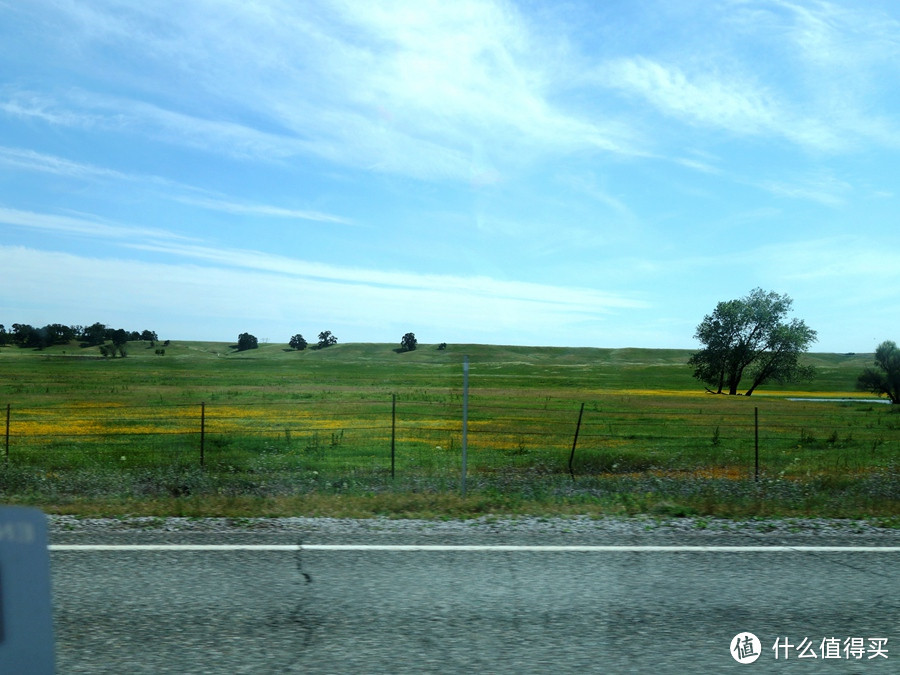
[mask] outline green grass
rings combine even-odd
[[[706,395],[685,364],[691,352],[680,350],[584,349],[451,345],[443,351],[430,344],[402,354],[391,344],[348,344],[297,353],[278,343],[239,353],[226,343],[174,342],[158,357],[146,343],[131,343],[127,358],[99,359],[95,348],[55,347],[42,352],[6,347],[0,349],[0,402],[11,405],[10,458],[0,472],[3,501],[40,504],[48,510],[79,513],[200,514],[241,516],[258,514],[473,515],[482,513],[689,514],[743,517],[765,514],[897,518],[900,417],[895,406],[861,403],[793,402],[787,396],[856,397],[855,380],[873,355],[811,354],[820,376],[803,386],[761,388],[752,398]],[[459,497],[463,355],[470,360],[469,496]],[[760,418],[760,472],[755,476],[753,421],[755,408]],[[571,476],[569,458],[580,404],[586,404]],[[391,396],[396,399],[395,478],[391,478]],[[200,403],[206,403],[202,468],[200,464]]]

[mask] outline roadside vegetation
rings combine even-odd
[[[790,385],[772,384],[748,397],[708,395],[692,376],[688,350],[584,349],[415,344],[408,338],[405,345],[329,343],[327,349],[296,349],[296,345],[260,343],[248,350],[229,343],[170,342],[162,355],[152,341],[129,341],[126,359],[103,359],[97,352],[74,343],[34,349],[0,348],[0,406],[10,408],[9,455],[0,472],[3,502],[37,505],[50,512],[90,515],[298,515],[426,517],[461,517],[488,514],[554,514],[753,517],[758,516],[813,516],[867,518],[895,526],[900,515],[900,414],[895,406],[869,402],[789,400],[793,398],[872,399],[855,388],[860,374],[874,360],[871,354],[804,354],[800,365],[816,369],[816,380]],[[460,495],[462,357],[471,361],[467,495]],[[755,457],[754,416],[760,419],[759,466]],[[573,435],[581,411],[578,442]]]

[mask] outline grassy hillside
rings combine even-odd
[[[59,396],[71,401],[85,396],[116,400],[198,400],[256,391],[269,398],[323,388],[358,388],[399,391],[410,388],[460,388],[463,357],[469,357],[471,388],[537,390],[598,395],[608,392],[643,391],[703,393],[703,386],[693,378],[686,364],[690,350],[533,347],[482,345],[450,345],[443,351],[432,345],[421,345],[414,352],[398,353],[396,345],[359,343],[340,344],[324,349],[291,350],[286,344],[261,344],[258,349],[240,352],[230,343],[173,341],[165,349],[164,357],[154,352],[161,347],[139,342],[129,344],[127,358],[103,359],[96,348],[82,348],[77,345],[57,346],[40,351],[6,347],[0,349],[0,399],[49,403]],[[809,354],[805,359],[817,368],[817,377],[811,382],[785,386],[769,385],[759,388],[756,398],[795,392],[824,396],[862,396],[855,389],[856,376],[872,362],[872,355]]]
[[[897,517],[897,463],[900,423],[895,406],[862,403],[789,401],[788,395],[866,398],[853,388],[860,372],[872,362],[872,355],[810,354],[805,358],[819,370],[814,382],[786,387],[762,387],[751,397],[710,396],[692,377],[686,350],[531,347],[483,345],[424,345],[406,354],[389,344],[340,344],[321,350],[292,351],[286,344],[265,344],[241,353],[230,343],[175,341],[166,346],[130,343],[125,358],[101,358],[98,350],[73,344],[40,351],[0,348],[0,406],[10,405],[9,462],[0,463],[0,493],[4,500],[70,512],[250,515],[268,513],[433,515],[449,509],[456,515],[489,511],[545,513],[692,513],[739,516],[770,514]],[[468,468],[473,496],[461,501],[447,497],[458,490],[462,440],[462,363],[469,358]],[[573,434],[581,412],[576,455],[572,454]],[[754,419],[760,419],[757,465]]]

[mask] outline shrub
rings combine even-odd
[[[238,351],[243,351],[258,348],[258,339],[254,336],[248,333],[243,333],[239,335],[238,342]]]
[[[409,332],[404,335],[401,340],[401,351],[414,351],[417,347],[417,340],[413,332]]]

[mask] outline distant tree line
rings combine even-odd
[[[13,345],[25,348],[42,349],[55,345],[66,345],[76,341],[85,347],[102,346],[111,341],[117,352],[123,352],[125,344],[130,341],[148,341],[154,344],[158,339],[157,333],[151,330],[137,331],[129,331],[110,327],[98,322],[88,326],[74,325],[67,325],[56,323],[38,327],[27,324],[14,323],[9,331],[4,324],[0,324],[0,346]]]
[[[241,351],[258,348],[258,339],[250,333],[241,333],[238,338],[237,349]],[[323,349],[337,344],[338,338],[327,330],[318,333],[318,342],[311,348],[318,349]],[[413,351],[417,348],[418,342],[414,333],[408,332],[401,339],[399,352]],[[309,342],[299,333],[292,336],[288,343],[291,349],[301,351],[309,348]],[[446,349],[446,343],[441,343],[438,349]]]
[[[318,341],[314,348],[323,349],[332,346],[338,343],[338,338],[330,331],[326,330],[318,333]],[[258,348],[258,341],[256,337],[248,333],[241,333],[238,339],[238,351]],[[292,349],[300,351],[306,349],[309,345],[308,341],[300,334],[295,334],[290,339],[288,344]]]

